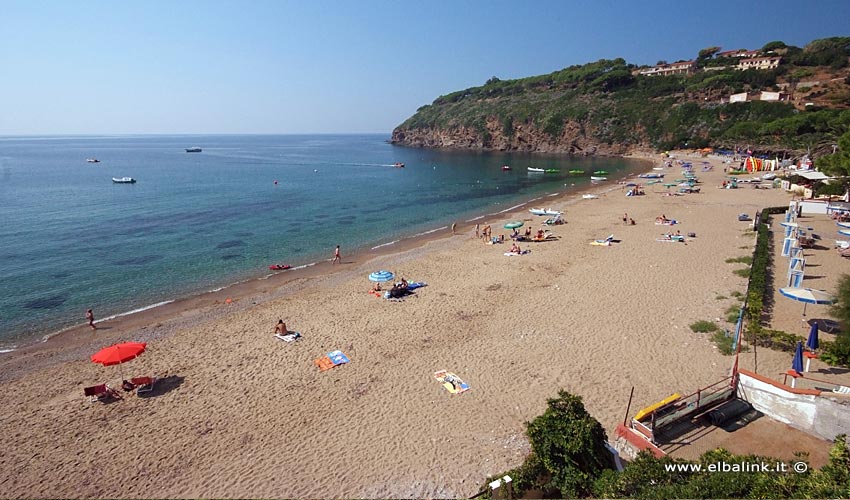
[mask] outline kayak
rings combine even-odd
[[[600,176],[609,174],[608,173],[608,171],[602,170],[598,170],[593,172],[594,175],[600,175]]]
[[[569,173],[572,174],[583,174],[586,172],[583,170],[569,170]]]
[[[286,270],[291,268],[291,266],[287,264],[283,265],[279,264],[274,264],[269,266],[270,271],[271,270]]]
[[[559,173],[560,171],[560,169],[557,169],[551,168],[549,169],[545,169],[545,173]]]

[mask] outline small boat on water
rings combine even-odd
[[[593,181],[606,181],[607,179],[607,177],[599,176],[592,176],[589,178]]]
[[[399,162],[393,164],[393,167],[398,168],[404,168],[406,164]]]
[[[117,178],[113,177],[112,179],[113,183],[122,183],[131,184],[136,183],[136,179],[135,179],[131,177],[125,177]]]
[[[527,167],[527,170],[530,172],[538,172],[542,173],[546,171],[545,170],[541,168]]]
[[[603,170],[598,170],[593,172],[594,175],[601,176],[607,175],[610,172]]]
[[[101,161],[96,158],[87,158],[86,161],[88,163],[98,163]]]
[[[547,173],[559,173],[560,171],[560,169],[551,168],[549,169],[545,169],[544,172]]]
[[[269,266],[270,271],[271,270],[286,270],[291,268],[291,266],[287,264],[274,264]]]
[[[562,215],[562,212],[550,209],[538,209],[534,208],[536,209],[531,209],[528,211],[534,215],[538,215],[542,216],[546,215],[551,216],[557,216]]]
[[[583,174],[586,172],[583,170],[569,170],[569,174],[577,175],[579,174]]]
[[[202,152],[202,148],[198,147],[189,147],[191,148],[187,148],[184,150],[188,153],[198,153]]]
[[[509,171],[513,169],[508,165],[503,165],[501,168],[502,171]]]

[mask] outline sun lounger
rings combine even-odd
[[[137,394],[147,393],[153,391],[157,378],[153,377],[146,376],[144,377],[139,377],[133,378],[129,381],[136,387]]]
[[[446,390],[452,394],[460,394],[470,389],[470,386],[461,379],[455,374],[446,370],[441,370],[434,373],[434,377]]]
[[[91,403],[98,401],[105,402],[114,399],[121,399],[121,396],[118,392],[111,388],[106,383],[94,386],[84,388],[84,395],[90,398]]]
[[[832,391],[837,394],[848,395],[850,395],[850,387],[843,386],[839,385],[839,386],[834,387]]]
[[[835,240],[835,248],[841,249],[845,249],[850,248],[850,241],[844,240]]]

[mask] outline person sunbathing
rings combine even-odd
[[[511,246],[510,253],[512,253],[519,254],[521,251],[519,246],[515,244]]]
[[[278,323],[275,327],[275,334],[287,335],[288,331],[286,325],[281,318]]]

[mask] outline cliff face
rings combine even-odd
[[[488,116],[483,129],[465,126],[460,126],[449,128],[409,128],[402,126],[396,128],[392,134],[391,143],[411,147],[453,149],[463,149],[550,153],[562,153],[587,156],[592,155],[608,156],[625,154],[636,149],[649,149],[646,145],[607,144],[586,135],[587,125],[574,121],[565,122],[561,136],[553,137],[531,124],[514,124],[507,135],[500,119]]]

